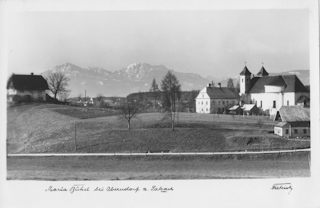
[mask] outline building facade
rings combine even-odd
[[[46,101],[46,90],[49,90],[48,85],[46,80],[40,75],[34,75],[32,72],[31,75],[19,75],[13,74],[9,79],[7,83],[7,101],[10,103],[20,102],[39,101]]]
[[[210,83],[205,88],[201,90],[195,100],[196,100],[196,112],[199,113],[207,113],[205,114],[214,113],[224,113],[232,106],[233,106],[238,103],[238,96],[230,89],[226,87],[221,87],[221,86],[220,82],[217,87],[213,87]]]
[[[298,106],[282,106],[279,111],[277,115],[277,120],[281,121],[275,125],[274,129],[274,133],[280,136],[287,137],[309,137],[310,135],[310,109],[300,105],[296,105]]]
[[[240,74],[240,94],[243,99],[245,103],[249,103],[256,104],[257,107],[267,112],[271,115],[275,115],[278,110],[283,106],[288,106],[297,105],[299,101],[303,98],[307,99],[310,98],[310,93],[308,89],[304,86],[296,75],[286,75],[270,76],[263,66],[256,76],[252,76],[246,65]]]

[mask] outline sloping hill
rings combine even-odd
[[[76,119],[71,117],[62,115],[51,110],[51,108],[62,108],[65,106],[50,104],[26,104],[28,105],[15,106],[7,109],[7,130],[8,152],[11,153],[24,152],[26,149],[31,148],[35,145],[40,142],[55,142],[60,143],[69,138],[73,127],[72,123]]]

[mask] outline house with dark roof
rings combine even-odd
[[[310,108],[306,108],[298,105],[299,106],[282,106],[277,114],[276,118],[280,121],[280,122],[275,125],[274,129],[274,133],[280,136],[287,137],[309,137],[310,135]]]
[[[258,105],[256,106],[271,115],[275,116],[276,112],[283,106],[293,106],[298,104],[304,97],[307,102],[310,97],[310,93],[308,89],[304,86],[296,75],[287,75],[269,76],[269,74],[263,66],[256,76],[252,76],[246,65],[240,74],[240,95],[243,95],[245,103],[252,103]]]
[[[221,87],[220,83],[219,82],[217,87],[213,87],[210,83],[205,88],[201,90],[196,98],[196,112],[199,113],[225,113],[230,107],[235,105],[238,101],[239,96],[235,94],[232,90],[226,87]]]
[[[244,114],[247,115],[258,115],[260,110],[255,104],[244,104],[241,108]]]
[[[23,75],[13,74],[9,79],[7,83],[7,99],[9,103],[15,102],[19,102],[26,101],[24,102],[33,101],[45,101],[46,99],[46,90],[49,90],[48,85],[46,80],[40,75],[35,75],[32,73],[29,75]]]

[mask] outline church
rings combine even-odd
[[[222,87],[219,82],[217,87],[214,87],[209,84],[203,89],[201,90],[196,98],[196,113],[224,113],[233,106],[239,104],[240,104],[242,108],[242,104],[254,104],[259,110],[259,114],[266,114],[274,117],[282,106],[290,106],[303,105],[304,107],[308,107],[310,103],[310,92],[302,83],[296,75],[285,75],[269,76],[269,74],[263,66],[257,74],[253,75],[246,66],[245,66],[241,72],[239,81],[240,89],[239,95],[237,95],[230,89],[226,87]]]
[[[283,106],[291,106],[300,105],[303,101],[302,105],[307,106],[309,104],[304,102],[310,101],[310,94],[309,90],[305,87],[296,75],[285,75],[269,76],[269,74],[263,66],[260,70],[255,76],[250,72],[246,65],[240,74],[240,94],[241,100],[246,103],[250,103],[254,104],[264,112],[271,115],[275,115],[279,109]]]

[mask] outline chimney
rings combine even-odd
[[[211,88],[211,84],[209,83],[208,82],[207,87]]]
[[[32,75],[34,75],[33,71],[31,74]]]
[[[221,83],[218,83],[219,88],[221,88]]]

